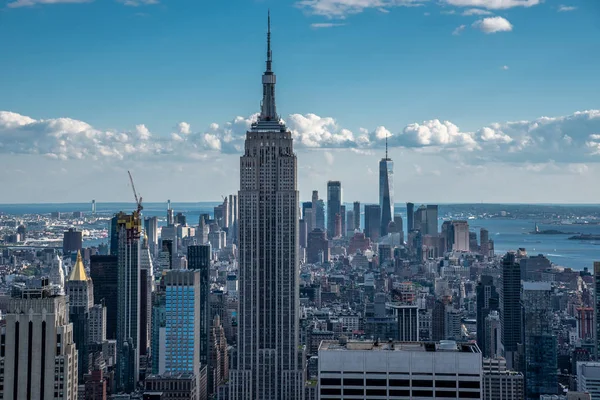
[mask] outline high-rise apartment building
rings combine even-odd
[[[388,225],[393,220],[394,214],[394,182],[393,161],[388,157],[387,140],[386,136],[386,151],[385,158],[382,158],[379,163],[379,205],[381,210],[380,227],[380,232],[381,236],[386,236],[388,232]]]
[[[502,330],[502,342],[507,363],[508,369],[513,369],[516,367],[515,362],[516,355],[518,348],[518,344],[522,343],[522,325],[521,292],[521,273],[519,264],[516,261],[516,253],[510,252],[504,256],[502,266],[502,282],[500,296],[500,311]]]
[[[116,339],[117,326],[118,294],[118,259],[116,255],[92,255],[90,258],[90,274],[91,278],[94,283],[94,301],[106,307],[106,335],[107,339]]]
[[[154,274],[152,258],[150,254],[150,249],[147,241],[143,239],[140,251],[140,289],[139,293],[140,303],[140,341],[139,343],[140,355],[147,359],[150,355],[150,332],[152,312],[152,294],[154,282]]]
[[[89,309],[94,306],[93,287],[92,281],[86,274],[80,251],[78,251],[76,263],[72,269],[65,286],[69,301],[69,318],[73,327],[73,339],[78,351],[78,379],[83,382],[83,376],[88,373],[88,355],[89,333]]]
[[[66,296],[54,294],[46,278],[33,279],[24,284],[13,287],[5,317],[5,325],[0,336],[1,347],[0,358],[0,398],[17,400],[24,399],[39,400],[48,399],[77,400],[78,391],[77,363],[78,355],[73,339],[73,327],[68,318],[69,307]]]
[[[483,358],[483,387],[482,396],[483,400],[522,400],[524,397],[524,378],[522,373],[508,370],[506,366],[506,360],[503,358]]]
[[[158,246],[158,239],[159,235],[158,226],[158,219],[155,215],[154,217],[146,217],[144,220],[144,227],[150,251],[153,256],[157,256]]]
[[[107,328],[107,308],[101,304],[97,304],[90,308],[89,313],[89,327],[88,344],[98,344],[104,342],[107,338],[106,332]]]
[[[379,241],[380,235],[380,226],[381,210],[379,205],[368,204],[364,206],[364,224],[365,228],[364,229],[365,235],[371,239],[371,242],[376,243]]]
[[[327,235],[329,239],[335,236],[335,229],[336,215],[341,214],[342,196],[342,191],[341,182],[337,181],[328,181],[327,186]]]
[[[229,398],[237,400],[259,399],[263,400],[302,399],[304,392],[304,352],[300,349],[299,330],[299,291],[298,282],[299,270],[298,223],[299,195],[297,189],[297,159],[293,150],[292,134],[283,123],[276,112],[275,93],[276,77],[272,70],[269,17],[267,65],[263,78],[263,97],[260,115],[246,135],[244,154],[240,160],[239,223],[239,311],[236,369],[230,372]]]
[[[486,341],[485,320],[491,311],[499,310],[499,295],[494,284],[493,277],[488,275],[482,275],[476,289],[476,302],[477,339],[477,343],[484,357],[491,357],[491,356],[486,347]]]
[[[140,237],[142,230],[139,212],[135,211],[131,215],[121,212],[117,215],[118,219],[118,280],[117,303],[117,387],[123,391],[130,392],[136,388],[139,379],[140,339],[140,287],[141,283],[140,274],[141,264],[140,260],[141,244]]]
[[[467,221],[460,220],[452,221],[452,251],[470,251],[469,226]]]

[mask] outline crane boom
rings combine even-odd
[[[128,173],[133,192],[137,207],[137,212],[140,213],[143,208],[142,204],[142,200],[141,195],[138,199],[138,195],[135,188],[133,179],[131,174],[129,170]]]

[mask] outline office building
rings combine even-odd
[[[380,232],[381,236],[386,236],[389,223],[393,220],[394,214],[394,182],[393,161],[388,157],[387,140],[386,136],[386,151],[385,158],[382,158],[379,163],[379,205],[381,210],[380,227]]]
[[[152,295],[154,283],[154,273],[152,259],[148,242],[145,238],[141,244],[140,255],[140,290],[139,294],[140,302],[140,340],[139,342],[140,356],[148,358],[150,355],[150,332],[152,312]]]
[[[476,306],[477,316],[476,314],[477,326],[477,343],[482,353],[483,357],[492,357],[486,346],[486,338],[485,321],[490,312],[499,310],[499,295],[493,281],[493,277],[487,275],[483,275],[480,280],[476,288],[476,298],[477,302]]]
[[[208,379],[209,385],[208,390],[209,394],[217,393],[217,388],[222,385],[225,384],[229,376],[229,360],[228,347],[224,329],[221,323],[220,317],[217,313],[214,317],[211,324],[210,343],[211,344],[210,355],[211,359],[209,365],[211,369],[208,373],[208,376],[212,379]]]
[[[82,249],[82,245],[83,241],[82,232],[77,230],[73,228],[69,228],[68,230],[64,232],[63,239],[63,255],[69,255],[74,252],[80,251]]]
[[[307,263],[313,264],[318,263],[324,262],[328,262],[330,258],[330,251],[327,237],[326,232],[319,229],[316,229],[308,234],[306,256]]]
[[[344,233],[347,237],[352,237],[355,231],[354,224],[355,224],[354,211],[349,209],[346,213],[346,229]]]
[[[210,326],[212,318],[209,301],[210,289],[211,245],[197,245],[195,246],[188,246],[188,251],[187,255],[188,261],[188,269],[196,271],[200,274],[200,290],[198,299],[199,319],[199,344],[200,364],[208,366],[208,382],[209,388],[212,387],[212,377],[210,372],[212,368],[210,361]]]
[[[88,355],[89,333],[89,309],[94,306],[93,287],[92,281],[86,274],[80,251],[78,251],[76,263],[72,269],[65,286],[68,297],[69,305],[69,318],[73,327],[73,339],[78,351],[78,380],[83,381],[83,375],[88,373]]]
[[[328,181],[327,186],[327,235],[329,239],[335,236],[335,229],[336,215],[341,214],[342,197],[342,193],[341,182],[337,181]]]
[[[538,399],[543,394],[558,394],[557,361],[557,339],[552,330],[553,313],[552,309],[551,286],[550,282],[539,282],[523,281],[522,286],[522,294],[525,356],[524,361],[526,399]]]
[[[302,218],[305,222],[307,232],[309,232],[313,230],[316,223],[314,219],[314,217],[312,205],[312,201],[307,201],[309,202],[303,202],[302,205],[302,215],[301,213]]]
[[[428,235],[434,235],[432,236],[438,235],[438,205],[426,205],[426,230],[424,233]]]
[[[49,275],[50,283],[55,285],[59,287],[61,291],[64,290],[64,281],[65,277],[62,260],[57,253],[53,258],[51,268]]]
[[[452,245],[451,250],[456,251],[463,251],[467,252],[470,251],[469,226],[467,221],[455,220],[457,221],[452,221],[451,227],[452,229]]]
[[[581,392],[588,392],[593,400],[600,398],[600,362],[577,362],[576,366],[577,384],[577,390]]]
[[[304,351],[300,348],[299,331],[299,288],[298,225],[299,195],[297,189],[297,159],[293,151],[292,134],[277,116],[275,98],[275,76],[273,72],[270,45],[270,24],[269,20],[267,67],[263,77],[263,97],[259,119],[246,134],[244,155],[240,158],[239,226],[239,310],[236,369],[230,372],[229,398],[233,400],[270,399],[302,399],[304,391]]]
[[[480,231],[480,246],[479,251],[481,255],[485,257],[489,257],[490,255],[489,236],[489,232],[485,228],[481,228]]]
[[[312,191],[312,202],[313,224],[313,230],[317,228],[325,231],[326,227],[325,226],[325,206],[323,200],[319,198],[318,191]]]
[[[73,340],[73,327],[68,318],[69,307],[65,295],[54,295],[47,279],[30,279],[26,284],[20,284],[13,288],[5,316],[5,325],[0,336],[1,349],[0,356],[0,381],[2,385],[0,391],[6,399],[10,398],[15,400],[26,399],[38,400],[47,399],[76,400],[78,393],[77,363],[78,353]]]
[[[159,236],[158,225],[158,219],[155,215],[155,217],[146,217],[144,220],[144,226],[149,248],[152,256],[156,256],[158,249],[158,240]]]
[[[189,373],[197,375],[200,369],[200,344],[198,339],[200,335],[200,271],[194,270],[169,270],[164,277],[166,313],[166,319],[164,348],[160,352],[164,364],[159,366],[159,374],[172,373]]]
[[[97,369],[88,374],[87,373],[84,385],[85,389],[84,400],[107,400],[107,378],[104,374],[102,369]]]
[[[118,231],[119,235],[118,260],[117,322],[117,386],[121,391],[132,392],[137,386],[139,377],[140,343],[140,289],[141,281],[140,277],[141,263],[140,255],[141,249],[141,242],[140,237],[142,230],[139,212],[135,211],[131,214],[120,212],[118,216]]]
[[[356,230],[360,230],[361,225],[360,223],[361,207],[360,202],[356,201],[353,203],[354,223],[353,229]]]
[[[413,230],[414,230],[414,203],[408,202],[407,204],[406,202],[407,214],[407,233]]]
[[[485,347],[486,353],[491,358],[499,357],[503,352],[502,348],[501,335],[502,331],[499,311],[495,310],[490,312],[483,322],[484,324],[484,328],[482,333],[483,337],[481,340]],[[479,336],[478,341],[479,343]]]
[[[116,257],[118,253],[118,217],[116,214],[110,221],[110,249],[109,254]]]
[[[370,238],[371,242],[376,243],[379,241],[380,235],[380,230],[381,222],[380,224],[381,211],[379,205],[364,205],[364,232],[366,236]]]
[[[398,326],[396,339],[403,342],[416,342],[420,340],[419,335],[419,310],[417,305],[391,305],[392,310]]]
[[[107,324],[106,326],[107,316],[107,308],[101,304],[97,304],[89,309],[89,329],[88,344],[94,344],[101,343],[107,340],[106,332]]]
[[[384,341],[380,342],[352,341],[323,341],[319,347],[318,377],[319,400],[346,398],[369,399],[381,398],[396,399],[423,399],[460,398],[481,399],[482,369],[482,359],[478,347],[473,344],[445,341],[437,343]]]
[[[516,353],[518,349],[518,344],[522,342],[522,333],[521,292],[521,280],[520,267],[516,260],[516,253],[510,252],[504,256],[502,266],[502,282],[500,296],[500,311],[502,330],[502,343],[508,369],[516,369],[515,361]]]
[[[414,220],[413,218],[414,230],[420,231],[422,235],[427,234],[427,206],[421,204],[414,213]]]
[[[206,382],[205,378],[206,372],[206,368],[202,368],[198,374],[186,373],[168,373],[161,375],[151,375],[146,378],[144,382],[146,391],[158,394],[160,393],[160,400],[206,400]]]
[[[106,336],[108,340],[116,339],[117,326],[118,292],[118,259],[116,255],[94,255],[90,257],[90,276],[94,284],[94,301],[106,307]]]
[[[506,367],[506,360],[503,358],[483,358],[483,381],[482,390],[483,400],[522,400],[525,394],[524,389],[524,378],[522,373],[509,370]]]
[[[171,206],[171,200],[169,199],[167,203],[167,226],[169,226],[169,227],[174,225],[174,211]]]

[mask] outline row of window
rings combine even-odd
[[[321,386],[372,386],[411,387],[434,387],[434,382],[436,388],[456,388],[456,381],[436,380],[425,380],[415,379],[411,380],[407,379],[371,379],[367,378],[366,380],[359,378],[344,378],[343,381],[339,378],[321,378]],[[480,381],[458,381],[458,387],[466,389],[480,389]]]
[[[412,395],[410,390],[389,390],[389,395],[387,390],[383,389],[366,389],[366,391],[362,389],[350,389],[344,388],[343,393],[344,396],[380,396],[409,397],[449,398],[456,398],[457,394],[456,391],[444,391],[436,390],[434,396],[434,392],[430,390],[412,390]],[[482,397],[479,392],[458,392],[458,398],[463,399],[478,399]],[[323,388],[321,391],[321,396],[335,395],[340,397],[342,394],[341,389],[327,388]]]

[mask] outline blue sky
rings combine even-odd
[[[376,201],[377,187],[365,194],[364,187],[373,185],[368,169],[376,170],[383,136],[389,135],[398,175],[407,172],[397,184],[397,201],[547,201],[590,202],[590,196],[600,196],[600,189],[589,188],[599,160],[600,115],[575,113],[599,109],[600,2],[579,0],[276,0],[231,0],[215,2],[183,0],[68,0],[0,0],[0,112],[0,167],[9,172],[5,183],[16,189],[0,194],[0,202],[81,201],[103,196],[108,200],[127,200],[128,193],[111,184],[127,167],[136,169],[141,181],[148,184],[149,200],[162,200],[163,192],[183,186],[197,170],[197,178],[226,193],[238,188],[236,143],[243,138],[246,123],[259,108],[265,53],[266,9],[272,9],[274,68],[278,76],[277,109],[297,135],[301,197],[308,197],[313,186],[324,191],[326,179],[344,179],[346,200]],[[519,177],[530,181],[529,189],[505,198],[486,189],[492,175],[497,183]],[[95,182],[74,198],[65,190],[50,191],[47,183],[66,175],[75,186],[78,181]],[[180,201],[213,200],[220,195],[192,188],[181,192]],[[129,135],[132,151],[114,156],[114,138],[106,132]],[[461,171],[481,185],[467,190],[448,186],[448,181],[461,176]],[[540,189],[546,181],[575,185],[576,190],[566,193]],[[165,172],[165,187],[157,187],[155,178]],[[369,145],[358,145],[361,132],[370,138]],[[213,168],[227,176],[219,178],[208,172]],[[573,149],[562,147],[566,135],[570,141]],[[85,175],[80,164],[85,160],[90,164]],[[56,142],[61,135],[68,137],[67,144]],[[521,126],[508,125],[508,121],[522,121]],[[194,155],[185,150],[194,144]],[[366,174],[357,178],[357,167]]]

